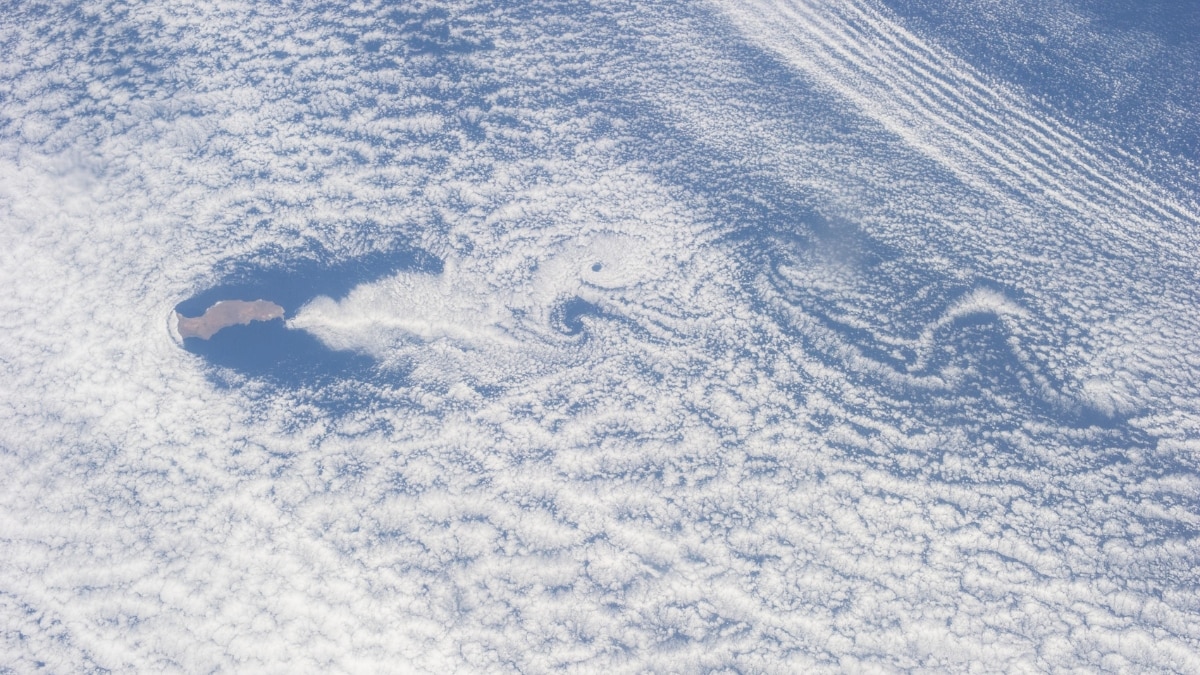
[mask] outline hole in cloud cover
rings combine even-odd
[[[77,58],[121,37],[118,12],[40,21],[14,6],[12,74],[13,119],[63,125],[51,140],[15,140],[0,195],[8,219],[0,364],[8,383],[0,408],[9,581],[0,617],[13,641],[0,659],[17,670],[223,670],[579,671],[937,670],[1200,670],[1195,542],[1198,532],[1196,296],[1177,293],[1196,266],[1191,212],[1173,219],[1140,181],[1032,104],[993,87],[865,2],[600,3],[596,5],[460,3],[410,22],[386,4],[257,6],[162,20],[180,30],[146,34],[155,47],[185,43],[156,84],[133,93],[166,96],[129,119],[95,86],[64,110],[49,73],[104,80],[103,71]],[[193,317],[219,299],[273,300],[288,320],[239,326],[177,349],[162,332],[171,304]],[[113,163],[86,201],[71,201],[35,160],[59,143]],[[1137,415],[1105,429],[1079,423],[1071,408],[1079,384],[1098,410]],[[114,302],[128,303],[155,333],[133,330]],[[218,119],[163,116],[181,101]],[[212,254],[242,246],[257,252],[219,266]],[[443,258],[383,243],[408,236]],[[411,34],[446,46],[422,50]]]
[[[239,261],[229,264],[222,274],[222,281],[178,304],[174,310],[185,316],[197,316],[220,300],[268,300],[284,307],[285,319],[291,317],[307,302],[317,296],[341,298],[357,285],[373,281],[402,270],[441,273],[443,262],[425,251],[407,248],[383,252],[375,252],[347,260],[330,261],[328,256],[320,252],[304,259],[282,260],[282,251],[266,256],[263,262]],[[287,329],[283,321],[267,321],[226,327],[207,340],[188,338],[183,341],[184,348],[211,363],[252,377],[265,378],[282,385],[308,385],[339,378],[366,377],[374,372],[374,360],[356,352],[331,350],[308,332]]]
[[[602,310],[596,305],[577,296],[569,299],[556,309],[554,318],[559,330],[567,335],[578,335],[584,331],[583,316],[593,316],[602,314]],[[593,265],[593,271],[598,271],[600,264]]]

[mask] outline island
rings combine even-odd
[[[203,315],[198,317],[186,317],[176,312],[178,332],[181,338],[196,338],[207,340],[224,328],[234,325],[242,325],[257,321],[268,321],[284,317],[284,309],[275,303],[261,299],[254,301],[228,300],[218,302],[209,307]]]

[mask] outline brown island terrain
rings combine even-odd
[[[275,303],[261,299],[254,301],[230,300],[217,302],[207,309],[203,315],[198,317],[185,317],[176,312],[178,333],[183,338],[197,338],[207,340],[224,328],[234,325],[242,325],[257,321],[266,321],[284,318],[284,309]]]

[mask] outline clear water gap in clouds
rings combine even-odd
[[[9,4],[0,16],[0,327],[0,671],[551,672],[1200,671],[1200,476],[1200,300],[1197,171],[1199,16],[1189,3],[720,0],[702,3],[550,2]],[[285,315],[182,340],[174,321],[227,299],[276,302]]]

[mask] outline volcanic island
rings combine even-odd
[[[235,325],[244,325],[256,321],[267,321],[284,318],[284,309],[275,303],[261,299],[254,301],[228,300],[218,302],[209,307],[203,315],[198,317],[186,317],[176,312],[178,332],[181,338],[196,338],[207,340],[224,328]]]

